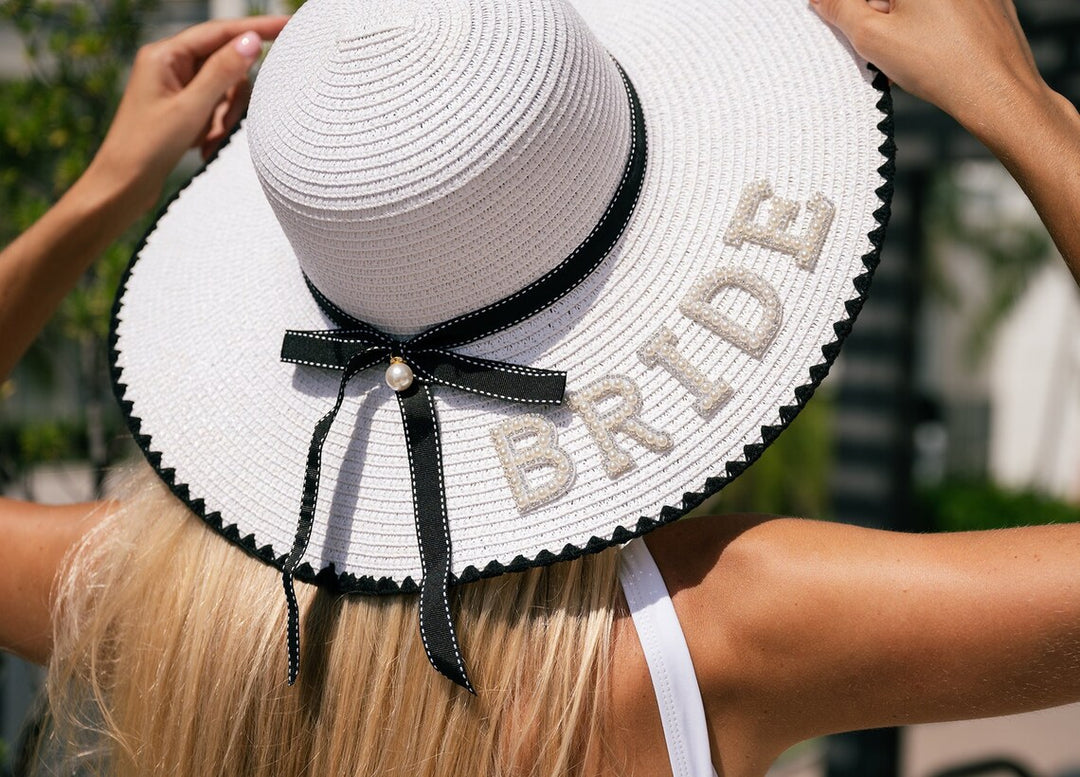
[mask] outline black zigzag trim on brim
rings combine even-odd
[[[583,546],[567,544],[557,554],[546,549],[531,559],[520,555],[507,564],[493,560],[483,568],[468,566],[451,583],[463,583],[574,559],[619,545],[683,517],[744,472],[793,421],[827,375],[868,296],[874,271],[878,265],[890,215],[895,173],[895,150],[892,100],[888,79],[871,65],[874,76],[872,85],[882,93],[876,106],[884,114],[877,127],[886,137],[879,150],[884,160],[877,170],[883,182],[875,191],[881,203],[873,214],[878,225],[867,236],[873,249],[861,258],[866,271],[852,279],[856,295],[844,303],[848,317],[832,325],[837,338],[822,346],[823,361],[809,368],[809,381],[794,390],[794,403],[779,408],[780,424],[761,427],[761,442],[744,445],[742,459],[725,462],[724,473],[706,480],[701,490],[684,494],[680,506],[663,506],[657,517],[642,517],[631,527],[617,526],[609,539],[593,537]],[[153,449],[151,437],[141,432],[141,419],[134,415],[132,401],[125,399],[126,389],[117,360],[117,329],[122,300],[132,269],[155,226],[151,226],[139,243],[121,280],[110,321],[109,350],[113,390],[133,436],[149,463],[174,494],[216,532],[251,555],[281,571],[287,554],[277,554],[270,545],[257,546],[253,533],[242,537],[236,524],[226,524],[218,511],[207,511],[204,499],[193,497],[187,484],[178,482],[174,469],[161,466],[161,453]],[[409,575],[399,582],[387,577],[360,576],[336,571],[332,564],[316,573],[306,562],[296,570],[295,577],[341,593],[386,594],[419,593],[419,585]],[[154,219],[155,225],[190,181],[161,207]],[[201,174],[216,157],[216,152],[192,179]]]

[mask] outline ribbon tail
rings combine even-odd
[[[283,565],[282,581],[287,603],[288,684],[293,686],[299,673],[300,655],[300,635],[299,608],[294,589],[294,574],[308,546],[315,517],[321,473],[322,449],[329,432],[343,403],[347,384],[357,373],[370,366],[379,357],[368,352],[356,355],[349,361],[342,375],[335,405],[316,425],[309,447],[299,519],[293,545]]]
[[[438,672],[475,695],[475,691],[468,677],[451,616],[448,587],[450,575],[451,543],[445,499],[441,445],[433,398],[429,386],[418,379],[409,389],[397,394],[406,435],[422,574],[419,615],[421,636],[429,662]]]
[[[566,380],[565,372],[540,369],[457,354],[451,351],[431,349],[426,351],[410,351],[410,358],[413,368],[421,373],[429,382],[453,387],[465,391],[508,401],[539,405],[553,405],[563,402]]]
[[[287,636],[288,670],[287,679],[289,687],[293,685],[298,677],[299,669],[300,635],[299,608],[295,593],[293,581],[293,575],[291,571],[283,571],[282,581],[287,605]]]

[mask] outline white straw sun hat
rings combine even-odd
[[[563,560],[622,542],[681,516],[742,471],[786,427],[825,375],[866,295],[888,217],[893,152],[888,85],[798,0],[310,0],[288,24],[260,70],[247,120],[213,161],[167,206],[132,261],[116,303],[113,330],[114,385],[137,441],[172,490],[222,535],[283,571],[290,604],[290,674],[295,677],[297,638],[292,575],[348,592],[421,592],[421,636],[436,668],[468,687],[451,622],[446,585]]]

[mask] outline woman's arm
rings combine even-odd
[[[789,745],[817,735],[856,729],[1007,714],[1080,700],[1080,524],[936,535],[900,534],[810,520],[748,518],[699,519],[660,530],[649,538],[685,630],[714,734],[715,753],[752,759],[765,766]]]
[[[1080,283],[1080,115],[1070,102],[1050,89],[1039,74],[1011,0],[893,0],[886,14],[887,0],[874,0],[873,8],[863,0],[812,0],[813,7],[850,40],[855,49],[905,90],[940,107],[954,117],[998,157],[1031,199],[1077,282]]]
[[[44,663],[49,656],[52,636],[50,618],[52,587],[56,571],[66,553],[109,509],[108,503],[46,506],[0,498],[0,587],[0,650],[9,651],[35,663]]]
[[[254,17],[202,24],[140,50],[122,100],[106,138],[87,171],[46,215],[0,253],[0,377],[2,381],[87,266],[158,199],[168,173],[187,149],[197,145],[206,156],[219,145],[245,109],[248,92],[247,74],[261,49],[261,40],[276,37],[287,17]],[[107,505],[40,506],[0,498],[0,647],[36,661],[45,661],[51,646],[49,611],[52,584],[61,559]]]
[[[261,49],[261,39],[276,37],[287,17],[254,17],[202,24],[141,48],[116,116],[104,142],[86,172],[47,214],[0,253],[0,383],[6,376],[89,264],[157,200],[168,174],[188,147],[199,146],[206,155],[217,147],[242,114],[248,94],[246,75]]]
[[[706,700],[716,753],[724,760],[724,774],[760,773],[786,746],[816,735],[853,729],[1006,714],[1080,700],[1080,524],[946,535],[903,535],[832,524],[751,517],[670,527],[649,538],[684,625]],[[997,155],[1031,198],[1076,279],[1080,283],[1080,119],[1074,106],[1044,84],[1009,0],[810,0],[819,13],[849,38],[855,48],[902,88],[945,109]]]

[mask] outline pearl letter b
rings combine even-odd
[[[559,498],[568,491],[574,478],[573,462],[557,444],[557,431],[553,423],[540,415],[530,414],[510,419],[491,428],[491,436],[517,507],[523,513]],[[547,477],[540,482],[534,482],[541,479],[541,473]]]

